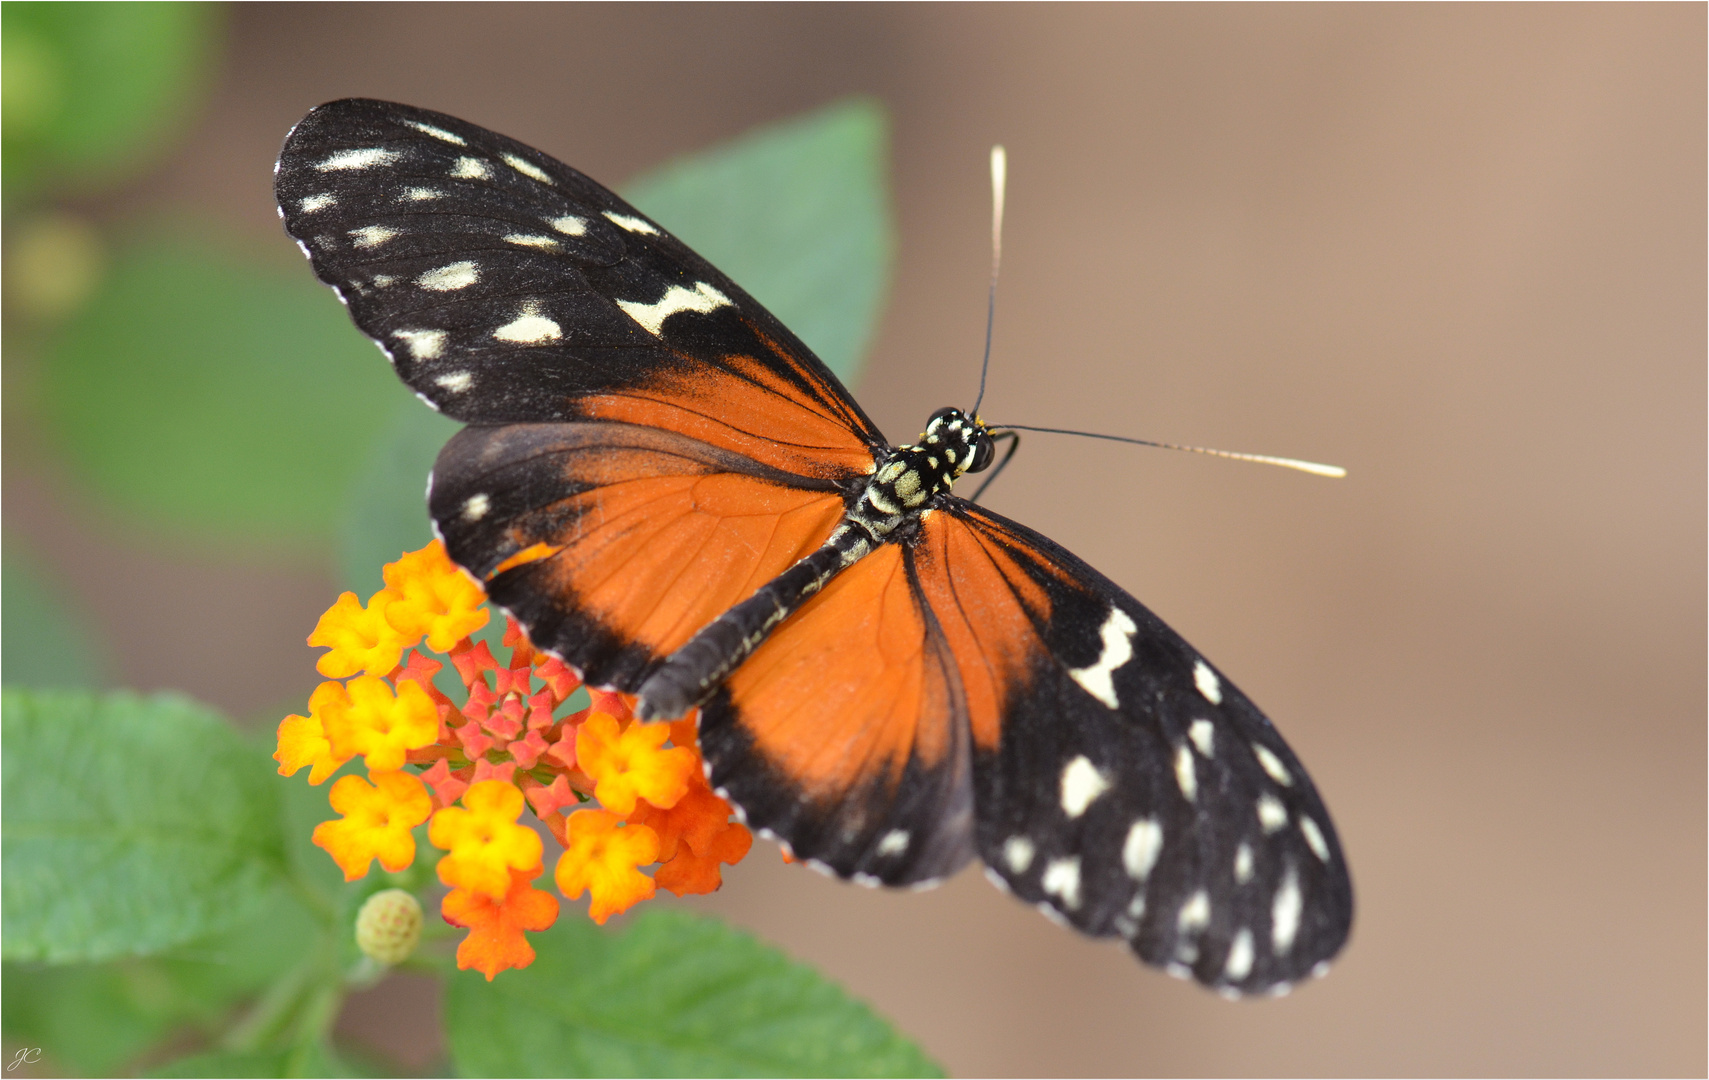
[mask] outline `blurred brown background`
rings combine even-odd
[[[986,147],[1002,140],[1012,158],[1006,262],[986,416],[1329,460],[1351,469],[1345,482],[1036,435],[987,501],[1064,542],[1169,620],[1265,706],[1315,773],[1351,856],[1360,907],[1353,941],[1331,976],[1283,1000],[1229,1003],[1057,929],[968,873],[934,893],[883,895],[837,885],[757,851],[703,904],[826,970],[885,1012],[957,1074],[1701,1074],[1705,1068],[1705,7],[1689,6],[237,6],[215,102],[171,163],[125,195],[128,208],[198,205],[296,255],[274,218],[269,169],[284,131],[312,105],[344,95],[382,96],[449,112],[530,142],[612,185],[667,159],[855,91],[878,95],[892,112],[901,251],[890,310],[858,394],[892,439],[913,436],[932,407],[971,399],[983,326],[987,231]],[[330,567],[165,549],[123,532],[36,467],[7,474],[6,523],[53,555],[116,644],[123,683],[181,687],[243,716],[299,702],[316,681],[302,638],[336,590]],[[347,1026],[379,1043],[431,1058],[433,1001],[400,980],[354,1003]]]

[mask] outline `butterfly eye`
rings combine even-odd
[[[994,454],[994,443],[990,435],[982,430],[978,434],[973,451],[973,459],[968,468],[968,472],[981,472],[991,465]]]
[[[941,420],[959,411],[952,407],[942,407],[933,412],[929,418],[926,427],[928,431]]]

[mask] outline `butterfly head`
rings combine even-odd
[[[921,447],[941,452],[951,467],[949,479],[953,479],[967,472],[979,472],[989,467],[994,455],[992,435],[983,421],[954,407],[944,407],[933,413],[921,437]]]

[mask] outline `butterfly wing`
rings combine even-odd
[[[715,780],[755,823],[839,874],[901,885],[942,876],[976,853],[1008,890],[1090,935],[1123,937],[1143,960],[1235,994],[1273,991],[1305,976],[1338,951],[1351,925],[1351,886],[1334,829],[1308,775],[1265,717],[1173,631],[1121,589],[1046,538],[959,499],[944,499],[908,544],[888,546],[843,573],[756,652],[702,711],[701,741]]]
[[[772,315],[706,261],[605,188],[536,149],[452,117],[393,103],[351,99],[316,108],[286,137],[275,187],[286,227],[405,381],[436,409],[471,425],[444,448],[434,470],[429,509],[453,559],[482,579],[491,598],[519,618],[536,644],[558,653],[595,683],[634,691],[643,673],[713,618],[822,542],[843,507],[841,491],[870,472],[883,438],[828,369]]]
[[[729,279],[622,199],[573,169],[521,143],[449,116],[388,102],[349,99],[317,107],[287,136],[274,181],[282,217],[322,280],[335,288],[360,329],[381,347],[405,382],[436,408],[457,420],[477,424],[607,420],[673,430],[792,474],[842,481],[867,473],[884,439],[827,368],[786,328]]]
[[[958,611],[966,629],[956,650],[962,670],[1004,672],[997,731],[975,730],[974,784],[979,855],[1010,890],[1090,935],[1121,935],[1143,960],[1232,993],[1273,992],[1307,976],[1341,949],[1351,924],[1352,888],[1337,836],[1310,778],[1267,718],[1175,632],[1120,588],[1047,538],[962,500],[950,500],[940,520],[943,558],[922,580],[938,612]],[[1001,645],[994,649],[990,624],[1003,627]]]

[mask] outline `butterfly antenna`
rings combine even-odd
[[[991,150],[990,159],[993,200],[992,235],[992,263],[988,295],[987,329],[980,378],[978,396],[971,412],[976,418],[985,392],[992,342],[996,294],[1001,260],[1001,240],[1006,184],[1006,151],[1002,145],[994,145]]]
[[[1221,458],[1279,466],[1325,477],[1344,478],[1347,471],[1342,467],[1282,457],[1228,451],[1067,429],[1061,429],[1011,424],[991,424],[992,429],[1015,430],[1072,435],[1127,443],[1144,446],[1202,454]]]

